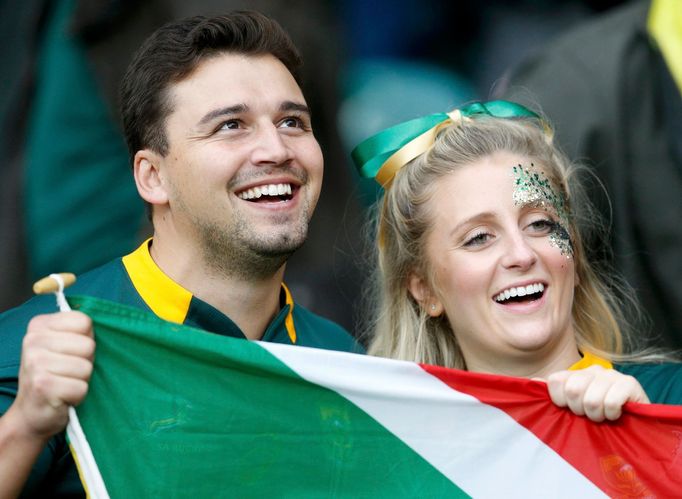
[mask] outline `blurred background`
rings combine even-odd
[[[274,17],[288,30],[304,57],[304,93],[313,112],[313,125],[325,155],[325,183],[307,244],[288,263],[286,278],[296,301],[356,332],[365,277],[370,273],[363,233],[369,207],[381,194],[372,181],[358,178],[349,159],[352,148],[365,138],[390,125],[426,114],[449,110],[468,101],[511,97],[544,111],[557,128],[557,138],[570,156],[588,163],[610,192],[607,199],[596,185],[594,198],[612,228],[606,245],[593,248],[594,257],[624,273],[647,308],[650,327],[664,345],[682,347],[682,159],[681,147],[682,89],[682,20],[679,0],[622,2],[614,0],[368,1],[265,1],[3,0],[0,4],[0,42],[3,71],[0,75],[0,241],[0,311],[27,299],[33,280],[56,271],[81,272],[131,251],[151,232],[135,190],[117,115],[117,86],[132,53],[155,28],[172,19],[198,14],[211,15],[235,9],[256,9]],[[653,23],[653,6],[661,12]]]

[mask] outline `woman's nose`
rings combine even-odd
[[[520,270],[526,270],[532,267],[537,262],[537,254],[522,234],[514,234],[507,238],[505,242],[505,253],[502,260],[503,265],[507,268],[516,268]]]

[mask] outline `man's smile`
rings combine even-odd
[[[294,192],[299,188],[289,183],[278,183],[276,184],[265,184],[249,188],[236,193],[237,196],[241,199],[254,202],[263,202],[288,201],[292,199]]]

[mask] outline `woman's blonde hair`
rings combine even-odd
[[[378,311],[370,327],[373,331],[369,354],[464,369],[465,362],[449,322],[445,316],[431,317],[414,299],[408,289],[408,279],[414,274],[419,276],[435,291],[434,280],[425,251],[425,245],[434,217],[431,200],[439,179],[464,165],[468,165],[497,152],[506,152],[524,157],[542,169],[553,188],[565,198],[578,283],[575,289],[572,313],[578,348],[613,361],[659,359],[656,355],[644,352],[633,354],[631,320],[626,319],[625,309],[637,316],[639,310],[632,294],[622,282],[598,274],[586,255],[580,230],[594,221],[594,212],[582,192],[576,175],[579,169],[569,162],[534,119],[519,118],[513,119],[482,116],[447,126],[440,132],[431,148],[398,171],[383,198],[375,223],[378,264],[377,288],[374,292],[374,309]],[[574,209],[577,205],[582,209],[579,214]]]

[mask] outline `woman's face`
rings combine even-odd
[[[410,291],[432,316],[445,313],[457,338],[469,370],[524,376],[541,376],[554,370],[565,369],[579,359],[573,329],[571,313],[576,276],[563,199],[545,178],[541,169],[526,158],[507,153],[498,153],[456,170],[440,180],[430,206],[434,215],[433,225],[426,242],[426,255],[435,280],[435,291],[428,287],[423,279],[413,276],[410,281]]]

